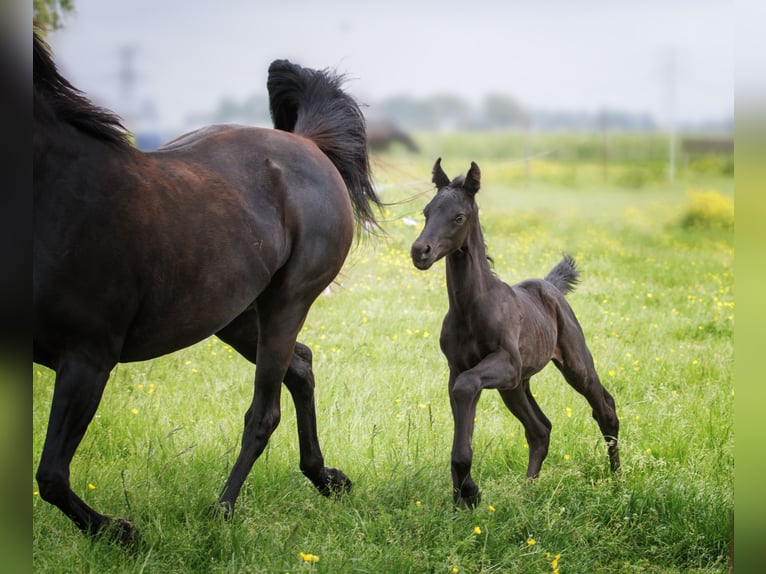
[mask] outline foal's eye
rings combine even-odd
[[[460,214],[456,216],[454,221],[458,224],[462,224],[465,220],[465,215],[461,214]]]

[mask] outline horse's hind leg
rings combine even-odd
[[[544,414],[532,395],[529,386],[529,379],[524,379],[520,387],[510,390],[498,389],[503,401],[511,412],[524,425],[525,435],[529,449],[529,461],[526,475],[528,479],[537,478],[544,460],[547,455],[552,425],[548,418]]]
[[[296,338],[308,311],[307,307],[300,307],[282,300],[282,293],[275,289],[276,294],[272,298],[260,300],[259,313],[252,312],[251,320],[257,320],[257,325],[248,330],[252,338],[248,341],[244,336],[248,329],[233,325],[222,330],[218,335],[251,359],[254,349],[256,368],[254,395],[253,400],[245,416],[245,428],[243,433],[240,453],[219,497],[219,503],[226,515],[231,515],[241,488],[255,461],[259,457],[280,420],[280,404],[281,383],[285,381],[292,395],[301,397],[296,403],[302,462],[301,466],[315,475],[307,475],[324,494],[335,490],[335,486],[350,485],[348,479],[339,471],[322,467],[316,470],[317,460],[322,460],[316,433],[316,419],[313,397],[313,372],[309,383],[308,375],[312,367],[305,357],[296,356]],[[257,341],[253,344],[252,333],[257,333]],[[308,348],[300,345],[298,353],[302,352]]]
[[[324,460],[318,440],[314,394],[315,382],[312,364],[312,353],[308,346],[297,342],[285,376],[284,382],[292,396],[296,410],[300,455],[300,468],[303,473],[317,488],[323,495],[328,495],[341,488],[348,489],[352,483],[339,469],[324,467]],[[253,363],[257,360],[258,335],[258,325],[255,311],[247,311],[216,335],[228,344]]]
[[[293,333],[273,333],[268,338],[260,336],[256,344],[256,365],[253,400],[245,414],[245,424],[241,442],[240,452],[228,478],[219,497],[219,505],[227,518],[233,514],[234,506],[242,486],[254,463],[264,450],[271,435],[278,425],[281,417],[280,402],[281,385],[292,355],[297,331]],[[234,346],[232,339],[221,338]]]
[[[130,523],[122,519],[112,519],[98,513],[77,496],[70,488],[69,471],[71,461],[98,407],[110,372],[110,368],[97,367],[80,355],[70,355],[63,358],[58,365],[49,421],[40,463],[36,475],[41,498],[56,506],[70,518],[82,532],[92,535],[104,532],[127,544],[134,541],[135,533]]]
[[[300,467],[302,472],[315,486],[323,495],[327,496],[351,488],[351,481],[340,469],[325,467],[324,460],[319,444],[317,429],[316,413],[314,395],[315,382],[312,366],[312,354],[309,347],[297,342],[291,362],[284,380],[295,404],[297,421],[300,452]]]
[[[620,462],[618,444],[619,421],[616,411],[615,400],[602,384],[595,368],[591,354],[578,323],[571,328],[560,332],[559,343],[560,359],[554,359],[554,363],[571,386],[586,398],[592,409],[592,416],[597,422],[607,444],[611,471],[619,470]]]

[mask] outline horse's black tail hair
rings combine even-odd
[[[371,177],[367,143],[365,119],[358,105],[353,98],[342,90],[343,77],[326,70],[316,70],[302,67],[285,60],[276,60],[270,65],[267,84],[271,115],[275,128],[299,134],[312,140],[327,155],[341,175],[349,191],[359,231],[363,228],[371,226],[379,229],[371,204],[380,208],[382,204],[375,192]]]
[[[551,283],[559,289],[565,295],[574,290],[575,286],[579,283],[579,273],[576,267],[576,262],[572,256],[565,254],[562,259],[548,274],[544,279]]]

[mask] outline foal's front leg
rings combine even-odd
[[[488,355],[474,367],[457,375],[451,370],[449,388],[449,392],[454,421],[454,434],[451,458],[451,466],[453,485],[453,500],[461,508],[474,507],[480,502],[480,490],[472,479],[470,473],[472,462],[472,449],[471,445],[477,404],[482,390],[486,388],[514,389],[520,384],[519,361],[506,350],[499,350]]]

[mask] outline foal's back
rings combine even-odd
[[[574,315],[563,293],[549,281],[542,279],[528,279],[509,287],[516,302],[516,308],[512,316],[506,320],[518,322],[518,337],[516,341],[521,356],[522,368],[522,378],[527,378],[540,371],[549,361],[560,356],[558,352],[558,344],[562,322],[568,322]]]

